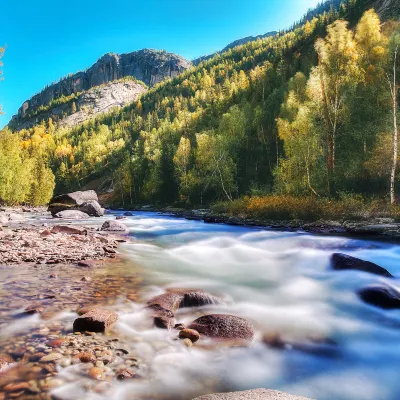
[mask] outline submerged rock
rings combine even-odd
[[[187,307],[197,307],[214,304],[220,304],[224,302],[215,296],[200,290],[176,289],[172,289],[166,293],[153,298],[147,303],[147,307],[153,311],[154,322],[157,327],[167,329],[172,329],[175,325],[175,321],[174,314],[177,309]]]
[[[253,340],[255,332],[253,325],[246,319],[231,315],[223,314],[213,314],[200,317],[191,323],[188,327],[188,329],[192,329],[208,337],[222,339],[238,339]]]
[[[74,321],[73,328],[74,332],[82,332],[86,331],[93,332],[105,332],[111,328],[114,323],[118,320],[118,315],[114,312],[102,309],[93,309],[79,317]]]
[[[183,329],[179,331],[179,338],[182,339],[187,339],[192,340],[190,341],[194,343],[200,339],[200,335],[199,332],[193,329]]]
[[[370,273],[390,278],[394,278],[387,270],[380,266],[371,262],[362,260],[345,254],[339,253],[334,253],[331,258],[332,266],[333,270],[356,270]]]
[[[201,396],[192,400],[311,400],[307,398],[292,395],[282,392],[273,390],[259,389],[243,391],[236,392],[224,393],[213,394]]]
[[[128,227],[119,221],[117,220],[110,220],[104,222],[101,228],[101,231],[108,231],[121,232],[125,232],[129,231]]]
[[[400,309],[400,293],[392,287],[385,285],[372,285],[362,289],[358,293],[359,297],[365,302],[371,305],[385,309]]]

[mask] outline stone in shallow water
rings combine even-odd
[[[67,219],[85,219],[89,218],[89,215],[80,211],[76,210],[65,210],[59,212],[54,215],[56,218]]]
[[[385,285],[371,285],[367,287],[362,289],[358,293],[359,297],[365,302],[369,304],[380,308],[387,309],[400,309],[400,293],[395,289],[389,286]]]
[[[254,337],[254,326],[247,320],[236,316],[224,314],[213,314],[200,317],[191,323],[188,327],[188,329],[192,329],[208,337],[220,339],[237,339],[252,340]]]
[[[127,226],[125,225],[121,222],[117,220],[110,220],[104,222],[101,228],[101,231],[106,231],[123,232],[127,232],[128,230]]]
[[[93,309],[86,313],[82,315],[74,321],[73,328],[74,332],[82,332],[86,331],[93,332],[106,332],[118,319],[118,315],[114,312],[106,310],[100,309]]]
[[[235,392],[214,394],[206,395],[198,397],[192,400],[310,400],[309,398],[301,397],[292,395],[278,391],[273,390],[259,389],[244,391]]]
[[[193,343],[199,340],[200,338],[200,333],[193,329],[183,329],[179,331],[179,338],[182,339],[190,339]]]
[[[356,258],[345,254],[339,253],[334,253],[331,258],[332,266],[333,270],[356,270],[370,273],[390,278],[394,278],[387,270],[380,266],[374,263]]]

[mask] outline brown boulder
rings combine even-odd
[[[190,339],[193,343],[199,340],[200,339],[200,335],[199,332],[193,329],[183,329],[179,331],[179,338],[182,339]]]
[[[76,332],[82,332],[86,331],[93,332],[106,332],[118,319],[118,315],[114,312],[102,309],[93,309],[86,313],[82,315],[75,320],[73,326],[73,330]]]
[[[62,233],[72,235],[87,235],[87,229],[82,228],[78,227],[74,227],[65,225],[54,225],[51,231],[53,233]]]
[[[213,314],[200,317],[191,323],[188,327],[188,329],[192,329],[208,337],[220,339],[237,339],[252,340],[254,337],[254,326],[247,320],[236,316],[224,314]]]

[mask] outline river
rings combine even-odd
[[[137,301],[129,301],[119,312],[119,321],[115,328],[116,334],[131,340],[133,353],[143,360],[144,368],[141,372],[145,378],[122,383],[112,382],[112,389],[105,397],[97,393],[87,393],[78,379],[55,390],[56,397],[64,399],[175,399],[190,400],[198,395],[216,391],[228,391],[264,387],[321,400],[398,400],[400,396],[400,380],[398,376],[400,361],[400,312],[380,310],[363,303],[356,295],[357,290],[371,283],[387,282],[386,278],[355,271],[333,271],[330,267],[330,255],[335,252],[341,252],[374,262],[389,270],[395,276],[400,276],[400,246],[390,243],[332,236],[318,236],[304,233],[210,224],[146,212],[135,212],[123,221],[129,228],[132,241],[121,246],[119,251],[124,268],[140,275],[141,281]],[[209,313],[225,313],[247,318],[255,325],[257,333],[255,342],[248,348],[205,347],[197,344],[189,348],[176,339],[177,333],[150,327],[142,305],[151,297],[163,293],[168,288],[194,288],[204,290],[223,298],[226,303],[195,309],[181,309],[177,314],[177,320],[186,324],[199,316]],[[302,348],[273,348],[264,344],[262,338],[278,335],[288,341],[303,344]],[[98,225],[109,217],[113,219],[123,211],[97,219],[91,219],[90,223]],[[61,376],[68,376],[76,365],[61,371]],[[397,279],[389,283],[399,288]],[[323,341],[317,345],[309,339]]]

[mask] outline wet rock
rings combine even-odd
[[[200,317],[191,323],[188,327],[188,329],[192,329],[204,335],[212,338],[227,339],[237,339],[252,340],[254,337],[254,326],[247,320],[236,316],[224,314],[213,314]]]
[[[87,276],[85,276],[81,278],[81,281],[84,282],[90,282],[92,280],[91,277]]]
[[[104,374],[102,369],[98,367],[93,367],[88,371],[88,375],[93,379],[98,380],[103,380],[104,378]]]
[[[184,338],[186,339],[183,339],[183,343],[184,343],[186,347],[191,347],[193,346],[193,342],[188,338]]]
[[[16,383],[10,383],[5,386],[4,389],[5,392],[9,392],[24,391],[30,388],[30,385],[26,382],[20,382]]]
[[[117,372],[116,376],[118,380],[123,380],[130,379],[134,378],[136,374],[134,372],[127,368],[123,369],[122,369]]]
[[[385,285],[372,285],[362,289],[358,292],[358,296],[365,302],[371,305],[381,308],[389,310],[390,309],[400,309],[400,293],[395,289],[389,286]]]
[[[53,216],[62,211],[69,210],[77,209],[84,204],[93,201],[98,203],[98,198],[96,192],[92,190],[86,191],[79,191],[61,195],[54,197],[49,206],[48,209],[52,214]]]
[[[105,231],[122,232],[126,232],[129,230],[126,225],[125,225],[119,221],[115,220],[110,220],[104,222],[101,228],[101,231]]]
[[[177,323],[176,325],[175,323],[174,329],[178,330],[182,330],[185,329],[185,325],[182,323]]]
[[[200,339],[200,335],[199,332],[193,329],[183,329],[179,331],[179,338],[182,339],[186,339],[186,338],[190,340],[194,343]]]
[[[237,392],[223,393],[206,395],[198,397],[192,400],[311,400],[307,398],[292,395],[282,392],[273,390],[261,389],[256,389],[254,390],[243,391]]]
[[[78,266],[84,267],[91,268],[96,266],[96,261],[94,260],[83,260],[78,262]]]
[[[127,218],[123,216],[116,216],[116,220],[122,220]]]
[[[147,304],[148,307],[156,309],[158,307],[161,309],[173,312],[180,308],[187,307],[197,307],[206,305],[217,304],[221,304],[224,302],[222,300],[208,293],[204,292],[200,290],[194,290],[174,289],[176,290],[171,290],[164,294],[157,296],[150,300]]]
[[[24,309],[24,314],[30,315],[34,314],[41,313],[45,310],[43,308],[41,305],[33,304],[34,305],[30,305]]]
[[[73,358],[75,359],[73,360],[78,360],[83,363],[95,362],[96,359],[93,353],[89,352],[83,352],[76,354]]]
[[[64,225],[54,225],[51,231],[53,233],[62,233],[70,235],[87,235],[87,229],[80,227],[76,227]]]
[[[67,339],[63,338],[57,338],[59,339],[55,339],[48,342],[47,345],[50,347],[60,347],[67,342]]]
[[[53,352],[55,353],[49,353],[49,354],[45,356],[40,359],[41,362],[50,362],[55,361],[62,358],[63,356],[62,354]]]
[[[54,217],[64,219],[85,219],[89,218],[89,215],[80,211],[76,210],[63,210],[65,211],[61,211],[55,214]]]
[[[0,372],[9,367],[14,361],[9,355],[5,354],[0,354]]]
[[[175,321],[174,314],[177,309],[184,307],[194,307],[213,304],[221,304],[222,300],[208,293],[199,290],[177,289],[171,289],[166,293],[152,298],[147,304],[147,308],[151,310],[154,318],[155,326],[165,329],[172,329],[175,325]]]
[[[93,309],[86,313],[82,315],[74,321],[73,328],[75,332],[82,332],[86,331],[93,332],[106,332],[118,319],[118,315],[114,312],[102,309]]]
[[[162,316],[155,316],[153,320],[156,327],[162,329],[166,329],[170,330],[174,327],[175,319],[172,317],[166,316],[160,315]]]
[[[387,270],[380,266],[371,262],[362,260],[345,254],[339,253],[334,253],[331,258],[332,266],[333,270],[356,270],[370,273],[390,278],[394,278]]]
[[[123,216],[132,216],[134,215],[130,212],[124,212]]]

